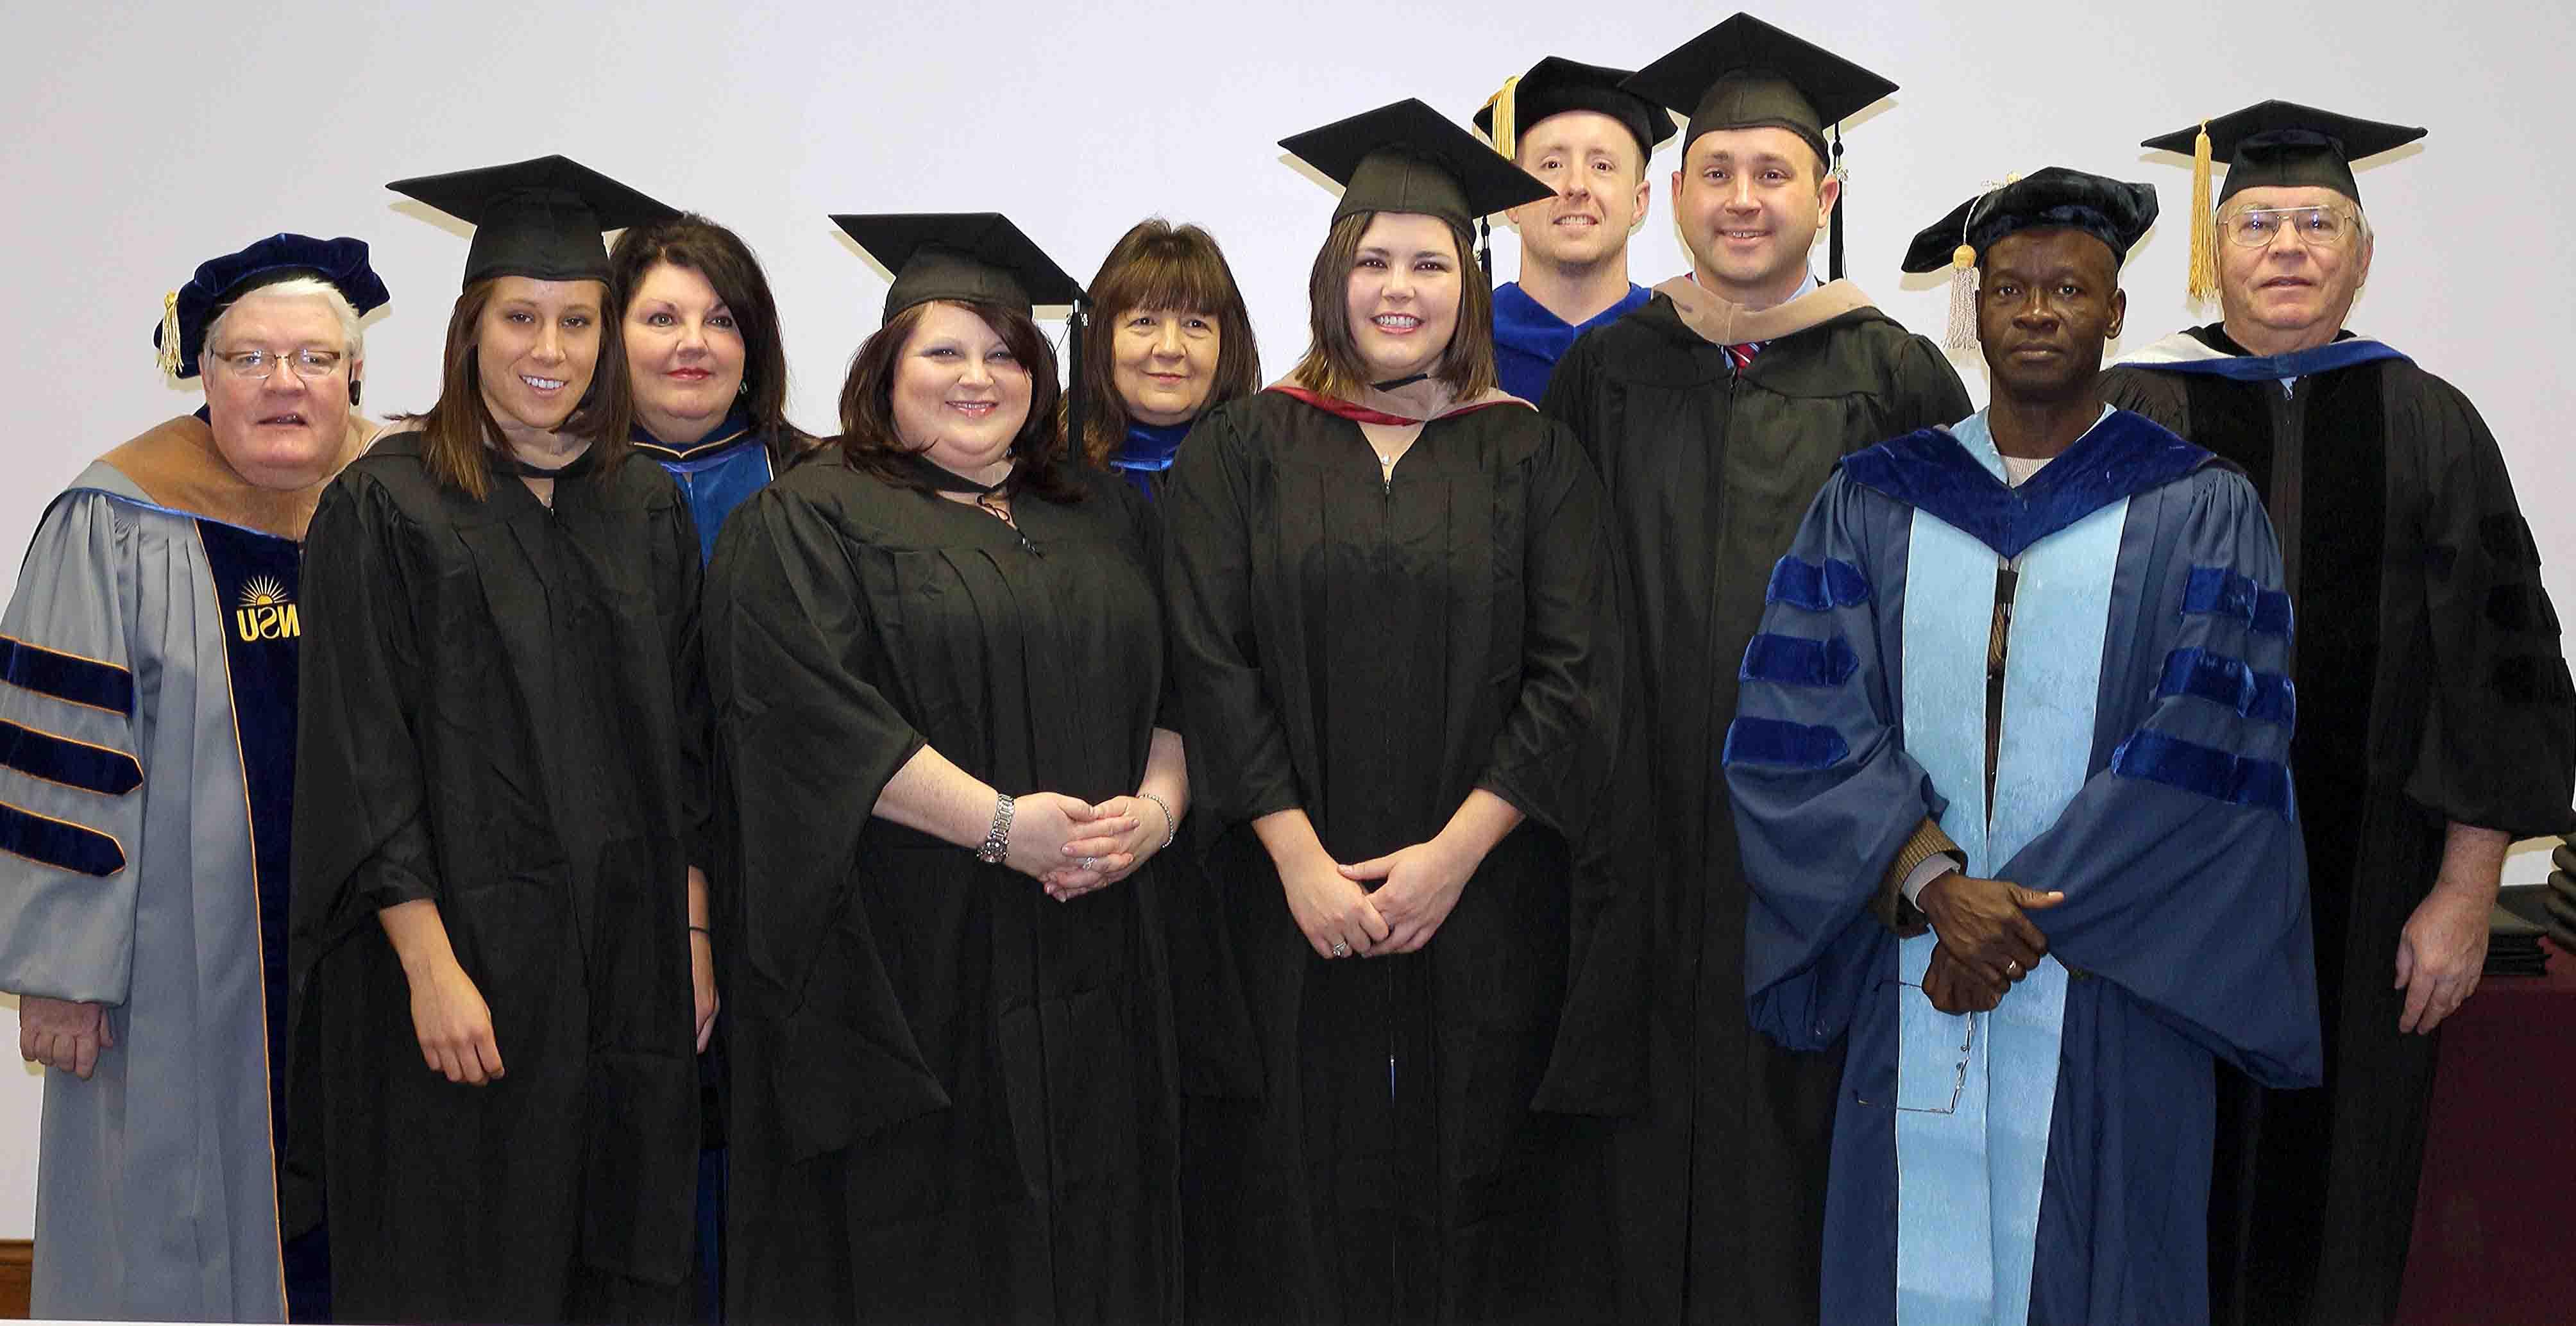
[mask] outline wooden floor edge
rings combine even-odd
[[[30,1314],[30,1295],[32,1260],[32,1244],[31,1240],[0,1240],[0,1319],[27,1319]]]

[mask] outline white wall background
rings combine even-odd
[[[365,237],[395,299],[369,330],[367,405],[375,412],[426,407],[466,245],[461,230],[380,188],[389,179],[560,152],[737,229],[762,256],[782,303],[799,422],[827,432],[847,357],[876,320],[884,281],[825,218],[827,211],[1004,209],[1080,277],[1134,219],[1157,213],[1206,225],[1224,245],[1250,300],[1269,372],[1282,372],[1304,346],[1303,280],[1333,200],[1274,147],[1288,133],[1413,94],[1463,120],[1502,80],[1546,54],[1635,67],[1725,16],[1730,6],[1665,0],[1486,0],[1476,5],[1329,0],[1261,7],[1159,0],[1075,4],[615,3],[245,6],[151,0],[106,6],[13,3],[0,18],[0,247],[0,349],[14,424],[0,433],[0,546],[21,548],[49,496],[99,452],[200,401],[156,377],[149,338],[163,299],[201,260],[277,230]],[[2186,163],[2133,147],[2139,139],[2270,96],[2432,128],[2430,140],[2361,175],[2380,241],[2376,273],[2353,320],[2464,387],[2502,439],[2563,609],[2576,612],[2576,466],[2557,443],[2576,399],[2557,359],[2571,340],[2576,182],[2564,168],[2570,9],[2543,1],[2474,0],[2431,8],[2389,0],[1991,0],[1976,4],[1747,1],[1755,12],[1889,76],[1904,90],[1847,132],[1853,275],[1892,315],[1937,336],[1946,310],[1940,280],[1895,275],[1906,238],[1987,181],[2057,163],[2156,183],[2169,215],[2128,266],[2132,348],[2207,314],[2184,307]],[[12,1058],[0,1072],[0,1239],[30,1233],[38,1089]],[[1669,219],[1670,145],[1654,164],[1655,210],[1635,245],[1634,276],[1649,285],[1687,266]],[[1497,232],[1498,265],[1513,271],[1510,236]],[[1982,366],[1960,364],[1981,399]]]

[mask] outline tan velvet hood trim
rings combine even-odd
[[[1853,311],[1874,307],[1872,300],[1848,279],[1833,281],[1778,306],[1757,310],[1730,302],[1700,287],[1687,272],[1654,287],[1654,292],[1670,299],[1684,325],[1713,344],[1726,345],[1767,341],[1801,332]]]
[[[153,503],[284,538],[301,541],[326,483],[373,441],[383,426],[354,413],[350,414],[342,449],[315,484],[296,490],[270,490],[250,483],[229,465],[215,444],[210,424],[190,414],[172,418],[104,454],[99,460],[126,475]]]

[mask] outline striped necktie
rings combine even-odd
[[[1755,356],[1762,347],[1763,342],[1749,342],[1727,345],[1722,347],[1731,361],[1734,371],[1740,373],[1749,367]]]

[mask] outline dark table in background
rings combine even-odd
[[[2398,1320],[2401,1326],[2556,1326],[2576,1320],[2576,1137],[2576,957],[2551,942],[2547,976],[2489,977],[2443,1027],[2419,1195]]]

